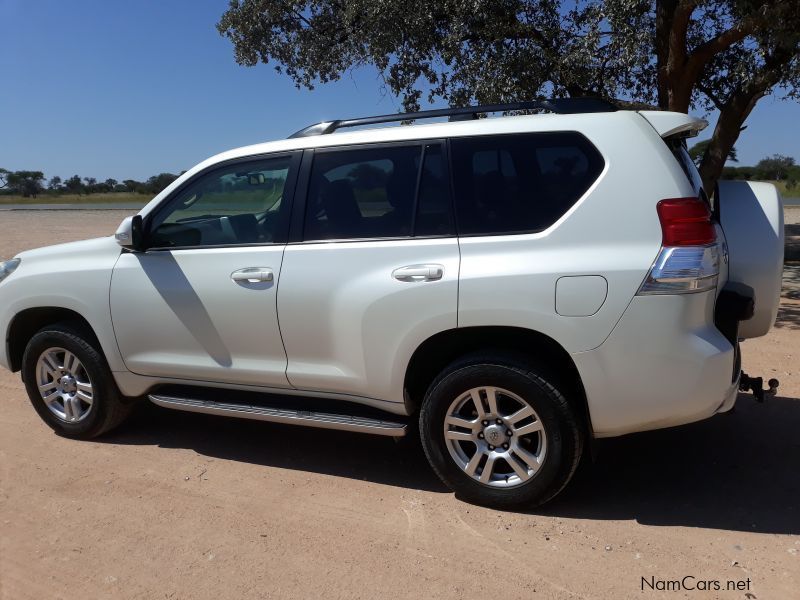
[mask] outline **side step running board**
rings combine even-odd
[[[227,403],[161,395],[149,395],[150,401],[159,406],[172,409],[209,414],[322,428],[342,430],[388,436],[401,437],[406,434],[406,424],[359,416],[290,409]]]

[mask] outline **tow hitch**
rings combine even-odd
[[[768,380],[768,389],[763,389],[763,377],[752,377],[741,371],[739,383],[739,391],[744,392],[752,391],[757,402],[764,403],[766,394],[773,396],[777,393],[777,389],[779,386],[779,381],[774,378]]]

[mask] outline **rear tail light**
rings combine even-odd
[[[698,246],[714,243],[716,239],[716,233],[707,204],[696,198],[682,198],[661,200],[657,206],[657,210],[662,229],[662,245],[666,247],[671,246]]]
[[[656,259],[639,291],[639,295],[695,293],[715,289],[718,283],[720,250],[716,242],[716,230],[707,206],[697,198],[664,199],[658,203],[657,210],[662,230],[662,247]]]

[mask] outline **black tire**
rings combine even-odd
[[[585,434],[578,413],[555,385],[555,378],[549,377],[545,369],[538,368],[524,357],[494,353],[467,356],[449,365],[429,386],[420,411],[420,436],[425,453],[433,469],[444,483],[453,490],[459,498],[477,504],[499,508],[517,508],[538,506],[552,499],[567,485],[578,466],[582,454]],[[444,434],[445,418],[452,402],[470,390],[481,386],[502,388],[524,400],[536,413],[546,436],[546,451],[540,467],[528,480],[511,487],[492,487],[469,476],[450,454]],[[478,448],[473,442],[466,442],[466,448]],[[510,467],[510,463],[501,461],[496,464]],[[486,459],[479,459],[485,465]]]
[[[22,361],[22,375],[28,396],[34,408],[45,423],[61,436],[77,439],[89,439],[97,437],[120,425],[131,412],[132,404],[122,397],[114,381],[106,361],[93,335],[79,324],[67,323],[60,323],[47,326],[35,334],[27,344]],[[37,363],[41,355],[50,348],[62,348],[69,351],[77,357],[91,382],[93,399],[85,418],[77,422],[68,422],[57,417],[48,407],[40,394],[37,382]]]

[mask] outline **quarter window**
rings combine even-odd
[[[540,231],[552,225],[574,205],[599,176],[604,164],[601,156],[586,138],[577,133],[565,132],[473,137],[453,139],[451,143],[454,187],[459,233],[484,235]]]

